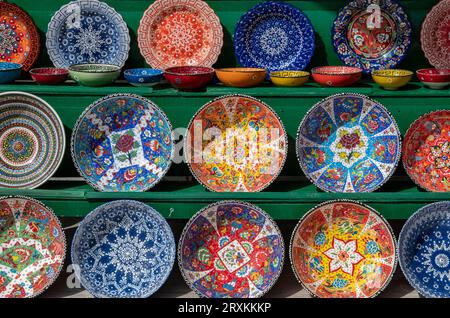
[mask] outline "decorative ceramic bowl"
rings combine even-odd
[[[426,297],[441,298],[450,298],[450,201],[444,201],[430,204],[421,208],[416,212],[407,220],[402,229],[399,236],[399,264],[404,275],[411,285],[422,295]]]
[[[216,74],[218,78],[221,82],[227,86],[238,87],[252,87],[261,84],[264,80],[266,76],[266,70],[261,68],[249,68],[237,67],[235,68],[228,68],[216,69]]]
[[[121,72],[121,68],[115,65],[99,64],[79,64],[77,65],[73,65],[68,68],[71,78],[75,80],[79,84],[85,86],[104,86],[109,85],[114,83],[119,76]]]
[[[124,76],[127,81],[131,84],[135,86],[152,86],[157,84],[161,82],[164,78],[164,73],[162,70],[147,68],[137,68],[133,69],[128,69],[124,71]]]
[[[34,68],[36,69],[31,69],[29,72],[31,76],[34,81],[40,84],[49,85],[58,84],[64,82],[67,78],[69,74],[69,71],[65,69],[59,68]]]
[[[426,69],[421,69],[416,71],[416,75],[423,84],[432,89],[442,89],[450,85],[450,69],[442,69],[428,68]]]
[[[35,297],[43,292],[56,280],[63,266],[66,250],[65,234],[58,219],[52,211],[42,203],[31,198],[16,196],[0,198],[1,213],[0,218],[0,256],[1,262],[0,279],[1,285],[0,298],[22,298]]]
[[[372,72],[372,77],[375,82],[382,87],[387,90],[396,90],[404,86],[410,82],[414,73],[412,71],[406,70],[394,69],[389,70],[376,70]]]
[[[311,70],[312,77],[317,83],[323,86],[338,87],[350,86],[356,83],[360,80],[362,74],[362,70],[356,67],[342,66],[319,66],[321,67],[316,67]]]
[[[311,73],[304,71],[277,71],[275,72],[271,72],[270,74],[270,78],[273,84],[277,86],[286,87],[295,87],[300,86],[307,82]]]
[[[343,200],[325,202],[306,213],[297,225],[292,235],[290,247],[290,258],[294,272],[298,280],[309,292],[318,297],[325,298],[368,298],[377,296],[389,283],[395,271],[397,263],[396,241],[392,230],[387,221],[375,210],[358,202]]]
[[[19,78],[21,74],[22,69],[22,65],[15,63],[4,62],[0,62],[0,84],[4,84],[12,82]]]
[[[191,66],[180,66],[166,69],[164,73],[165,77],[172,86],[180,90],[199,90],[205,88],[211,81],[214,75],[214,69],[209,67]]]
[[[220,201],[207,206],[191,218],[185,227],[181,235],[178,247],[178,259],[181,272],[188,285],[201,297],[216,298],[257,298],[267,293],[277,280],[283,268],[284,254],[284,246],[282,236],[277,225],[268,214],[259,208],[249,203],[237,201]]]

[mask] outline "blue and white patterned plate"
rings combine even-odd
[[[242,66],[264,68],[269,71],[286,70],[302,70],[308,65],[312,57],[315,46],[315,39],[313,26],[306,15],[299,9],[289,4],[281,2],[273,2],[269,1],[257,5],[242,16],[236,27],[234,35],[234,43],[235,53],[239,62]]]
[[[431,203],[423,207],[416,212],[407,220],[402,229],[398,240],[399,260],[400,266],[405,276],[411,285],[421,294],[426,297],[450,298],[450,201]]]
[[[82,285],[95,297],[140,298],[148,297],[158,290],[164,283],[170,274],[175,260],[176,246],[170,226],[160,214],[148,205],[137,201],[125,200],[120,200],[104,204],[95,209],[86,216],[80,224],[74,236],[71,251],[72,263],[80,270],[75,272]]]
[[[105,3],[97,0],[80,0],[73,1],[61,7],[52,18],[48,26],[46,45],[49,56],[55,67],[66,68],[75,64],[92,63],[99,64],[112,64],[122,67],[127,59],[130,47],[130,38],[128,28],[121,15]]]

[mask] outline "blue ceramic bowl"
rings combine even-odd
[[[0,62],[0,84],[3,84],[12,82],[20,77],[21,73],[22,66],[21,64],[5,62]]]
[[[131,84],[135,86],[151,86],[157,84],[163,80],[163,71],[161,70],[149,68],[136,68],[134,69],[129,69],[124,72],[124,76],[127,81]]]

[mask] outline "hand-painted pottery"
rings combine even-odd
[[[402,229],[399,238],[399,260],[400,266],[405,276],[411,285],[422,295],[426,297],[445,298],[450,298],[450,202],[445,201],[433,203],[423,207],[416,212],[407,220]]]
[[[214,74],[214,69],[209,67],[193,66],[178,66],[176,67],[172,67],[165,70],[164,76],[171,85],[175,88],[182,90],[197,90],[205,88],[209,84],[213,78]]]
[[[377,70],[372,72],[372,77],[375,82],[387,90],[396,90],[404,86],[409,83],[412,78],[414,73],[411,71],[407,70],[393,69],[388,70]]]
[[[72,157],[76,167],[83,178],[92,186],[100,191],[144,191],[154,186],[165,174],[169,169],[174,148],[171,136],[172,130],[171,125],[165,114],[152,101],[136,95],[128,94],[115,94],[107,96],[96,101],[87,108],[80,117],[74,127],[71,140]]]
[[[188,65],[195,66],[212,66],[217,60],[223,45],[223,31],[218,17],[206,2],[198,0],[157,0],[148,7],[141,20],[138,31],[138,42],[141,53],[148,64],[155,68],[164,69],[171,67]]]
[[[387,221],[377,212],[373,209],[357,202],[347,201],[329,201],[309,211],[298,223],[292,235],[290,249],[290,258],[295,275],[301,284],[312,294],[321,298],[366,298],[375,297],[388,285],[397,266],[395,237]]]
[[[40,202],[30,198],[14,196],[0,198],[0,298],[20,298],[37,296],[46,290],[57,278],[64,262],[66,247],[65,235],[58,219],[51,210]]]
[[[134,69],[128,69],[124,71],[124,76],[127,81],[134,86],[140,87],[141,86],[152,86],[157,84],[161,82],[164,78],[163,72],[162,70],[147,68],[136,68]]]
[[[285,161],[287,152],[287,135],[281,121],[275,112],[266,104],[249,96],[243,95],[225,95],[205,104],[195,115],[189,124],[184,146],[186,161],[194,177],[207,188],[212,191],[221,192],[258,192],[265,188],[274,181],[281,171]]]
[[[338,87],[350,86],[358,82],[362,75],[362,70],[356,67],[340,66],[319,66],[321,67],[316,67],[311,70],[312,76],[315,81],[319,84],[323,86]]]
[[[431,65],[438,68],[450,69],[450,0],[442,0],[436,4],[427,15],[422,25],[420,37],[422,49]]]
[[[122,67],[127,59],[130,45],[130,38],[128,28],[121,15],[103,1],[91,0],[77,0],[69,3],[61,7],[52,18],[48,26],[46,45],[49,56],[55,66],[61,68],[66,68],[75,64],[93,63],[102,64],[112,64]]]
[[[65,138],[64,127],[59,117],[52,107],[43,100],[31,94],[20,92],[0,93],[0,187],[15,188],[35,188],[43,184],[55,173],[63,158],[65,147]]]
[[[284,256],[284,243],[278,227],[268,214],[259,208],[249,203],[234,201],[222,201],[210,205],[200,211],[190,219],[181,236],[178,248],[178,258],[181,272],[189,287],[202,297],[215,298],[257,298],[268,292],[280,275],[283,266]]]
[[[232,68],[223,68],[215,70],[217,77],[221,82],[227,86],[236,87],[250,87],[257,86],[263,82],[265,78],[267,73],[265,69],[259,68],[250,68],[234,67]]]
[[[450,110],[440,110],[423,115],[413,123],[405,134],[402,155],[402,159],[405,170],[413,181],[421,187],[429,191],[440,192],[450,192]]]
[[[296,87],[301,86],[307,82],[311,73],[304,71],[277,71],[270,73],[270,78],[272,82],[275,86],[288,87]]]
[[[113,84],[120,75],[121,71],[120,67],[115,65],[99,64],[76,64],[78,65],[73,65],[68,68],[70,76],[74,80],[79,84],[85,86],[104,86],[108,85]]]
[[[419,80],[426,86],[432,89],[442,89],[450,85],[450,69],[444,69],[428,68],[426,69],[421,69],[416,71],[416,74]]]
[[[86,216],[80,224],[74,236],[71,251],[72,263],[79,267],[79,272],[75,272],[82,285],[95,297],[108,298],[143,298],[148,297],[154,293],[164,284],[172,269],[175,260],[176,246],[170,226],[160,214],[148,205],[137,201],[121,200],[104,204],[94,210]]]
[[[0,84],[4,84],[12,82],[19,78],[21,76],[22,66],[22,65],[16,63],[4,62],[0,62]]]
[[[393,173],[399,160],[401,147],[400,132],[395,121],[388,112],[385,107],[363,95],[348,93],[344,93],[331,96],[314,105],[302,120],[298,130],[296,145],[297,155],[302,169],[306,176],[317,186],[325,191],[334,192],[371,192],[383,185]]]
[[[410,22],[406,13],[402,6],[394,0],[385,0],[375,2],[371,0],[355,0],[349,2],[345,7],[340,10],[333,24],[332,33],[332,41],[334,48],[342,62],[349,66],[361,68],[365,73],[369,73],[374,70],[383,69],[389,69],[394,67],[404,59],[411,43],[411,37],[412,31]]]
[[[29,72],[32,78],[35,82],[39,84],[50,85],[58,84],[64,82],[67,78],[69,74],[69,71],[65,69],[59,68],[34,68],[36,69],[31,69]]]
[[[31,18],[28,14],[15,4],[0,2],[0,62],[11,62],[21,64],[26,72],[30,69],[37,59],[40,51],[40,40],[38,31]]]
[[[274,71],[290,69],[301,70],[305,68],[309,63],[312,57],[315,46],[315,39],[313,26],[306,15],[299,9],[287,3],[268,1],[257,5],[242,16],[236,27],[234,35],[234,43],[235,53],[240,65],[247,67],[265,68],[269,71]]]

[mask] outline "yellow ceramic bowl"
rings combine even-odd
[[[216,69],[216,74],[219,80],[223,83],[228,86],[239,87],[249,87],[256,86],[263,82],[265,78],[266,74],[266,70],[262,68],[247,68],[238,67],[234,68],[228,68]]]
[[[374,81],[385,89],[390,90],[395,90],[407,84],[412,78],[413,72],[408,70],[394,69],[388,70],[377,70],[372,72],[372,77]]]
[[[270,78],[273,84],[277,86],[288,87],[293,87],[300,86],[307,82],[309,78],[310,73],[305,71],[277,71],[275,72],[271,72],[270,74]]]

